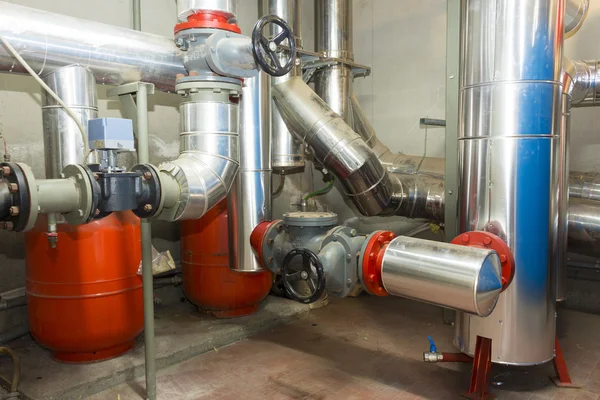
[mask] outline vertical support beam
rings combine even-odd
[[[491,367],[492,339],[479,336],[477,338],[475,355],[473,361],[473,367],[469,392],[462,396],[474,400],[485,400],[494,398],[496,397],[487,392],[490,379]]]
[[[133,0],[133,29],[137,31],[141,31],[141,0]]]
[[[149,220],[141,219],[141,234],[142,277],[143,287],[145,362],[146,390],[146,400],[156,400],[156,361],[154,315],[153,287],[151,225]],[[148,114],[148,95],[154,94],[154,85],[145,83],[136,82],[111,89],[108,93],[109,96],[119,96],[124,108],[124,113],[126,117],[134,119],[136,123],[137,146],[138,164],[149,163]],[[137,105],[132,101],[135,93]]]
[[[558,337],[556,337],[555,342],[555,351],[556,355],[553,361],[553,365],[557,376],[552,378],[552,379],[556,386],[562,388],[580,388],[581,386],[574,384],[571,379],[564,357],[559,341]]]
[[[459,234],[458,229],[458,146],[459,102],[460,34],[460,0],[447,0],[447,33],[446,99],[445,166],[445,183],[446,195],[444,227],[446,239],[451,240]]]
[[[449,241],[458,235],[458,134],[459,112],[459,79],[460,57],[460,0],[447,0],[447,30],[446,98],[445,161],[445,203],[444,226],[445,237]],[[455,320],[455,310],[443,309],[443,319],[445,324],[452,325]]]

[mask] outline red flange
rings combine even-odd
[[[506,290],[514,278],[515,270],[515,263],[513,255],[508,245],[499,237],[491,233],[482,231],[470,231],[462,234],[454,238],[451,243],[453,244],[495,250],[498,254],[501,262],[502,272],[502,291]]]
[[[280,222],[278,219],[274,221],[267,221],[263,222],[256,226],[250,236],[250,240],[251,246],[256,254],[257,257],[263,267],[266,268],[265,260],[263,258],[263,247],[264,241],[269,230],[272,226]]]
[[[393,232],[385,231],[380,231],[374,233],[367,244],[363,256],[362,268],[363,280],[363,284],[368,293],[379,296],[387,296],[388,294],[383,285],[381,271],[383,256],[388,245],[396,236]]]
[[[183,30],[190,29],[208,28],[215,29],[219,29],[234,32],[240,34],[241,30],[238,25],[234,23],[230,23],[227,14],[216,11],[202,11],[195,14],[190,15],[187,21],[177,24],[174,29],[175,34]]]

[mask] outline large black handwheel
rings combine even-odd
[[[325,289],[326,280],[323,266],[317,255],[308,249],[298,248],[290,251],[283,260],[283,264],[281,270],[282,279],[286,294],[289,298],[301,303],[308,304],[315,302],[321,297]],[[293,286],[293,282],[305,280],[309,290],[307,294],[299,293]],[[301,263],[293,262],[297,257],[301,257]]]
[[[279,77],[288,74],[292,69],[294,65],[296,56],[296,47],[294,35],[288,24],[282,19],[273,15],[267,15],[258,20],[253,30],[252,35],[253,54],[256,62],[265,72],[272,76]],[[265,28],[270,27],[270,25],[275,25],[281,28],[281,32],[271,38],[267,37],[264,33]],[[289,52],[284,56],[279,46],[287,40],[288,42]]]

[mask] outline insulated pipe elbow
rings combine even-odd
[[[372,216],[377,215],[389,207],[392,199],[392,184],[387,172],[368,145],[300,78],[294,77],[273,87],[274,99],[283,119],[296,139],[306,143],[319,161],[339,179],[343,185],[346,193],[363,215]]]
[[[180,107],[181,122],[180,147],[180,156],[175,160],[158,165],[163,176],[162,180],[165,187],[169,177],[177,183],[175,187],[178,192],[174,194],[172,188],[168,194],[176,198],[172,205],[166,205],[159,215],[161,219],[172,221],[201,218],[206,212],[227,196],[233,184],[239,168],[238,138],[239,134],[239,115],[238,104],[230,100],[230,96],[239,96],[238,87],[231,90],[224,88],[219,92],[196,90],[190,93]]]

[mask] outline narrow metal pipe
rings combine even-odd
[[[272,107],[272,152],[273,168],[283,171],[304,166],[304,144],[294,139],[276,107]],[[276,15],[285,20],[292,29],[295,37],[297,48],[302,48],[301,20],[302,0],[261,0],[261,6],[259,11],[261,15]],[[296,76],[302,76],[302,70],[299,64],[288,74],[282,77],[272,78],[272,84],[276,85],[289,79]],[[273,25],[269,34],[274,35],[279,33],[281,29]],[[282,53],[281,57],[287,56]]]
[[[133,0],[133,29],[136,31],[141,31],[141,0]]]
[[[403,236],[399,236],[390,242],[385,250],[381,266],[381,277],[383,285],[389,294],[409,298],[484,317],[488,316],[496,306],[502,287],[500,258],[496,252],[489,249],[464,246]]]
[[[84,145],[79,128],[72,119],[52,97],[43,90],[42,95],[42,110],[44,146],[45,170],[47,179],[58,179],[66,166],[72,164],[81,164],[85,162],[85,156],[83,152]],[[43,80],[75,114],[85,129],[87,129],[88,121],[98,117],[98,112],[96,84],[93,74],[90,70],[80,65],[68,65],[44,76]]]
[[[148,219],[141,219],[141,227],[142,277],[143,287],[144,319],[145,370],[146,384],[146,397],[150,400],[156,400],[156,351],[155,338],[154,315],[153,279],[152,264],[152,241],[151,224]],[[147,99],[148,95],[146,85],[138,85],[138,90],[136,98],[137,106],[137,143],[138,163],[143,164],[149,162],[148,113],[148,106]]]
[[[514,365],[530,365],[544,363],[554,358],[556,305],[555,267],[550,248],[553,229],[549,216],[557,188],[554,184],[562,97],[560,77],[562,59],[564,0],[461,0],[461,46],[459,148],[459,215],[460,231],[482,230],[494,233],[509,245],[515,259],[515,277],[508,289],[502,293],[495,311],[486,319],[459,313],[457,320],[456,341],[465,354],[474,355],[477,336],[492,338],[492,362]]]
[[[584,172],[572,171],[569,175],[569,198],[577,198],[594,201],[600,201],[600,173],[592,172]]]
[[[65,66],[78,64],[92,70],[98,84],[120,85],[126,83],[141,81],[155,84],[158,90],[173,91],[177,74],[186,74],[177,48],[172,40],[159,36],[91,21],[43,11],[6,2],[0,2],[0,34],[8,40],[38,74],[45,75]],[[4,47],[0,45],[0,72],[20,73],[25,74],[25,70],[7,51]]]
[[[270,77],[262,71],[257,78],[244,79],[241,102],[240,155],[240,169],[228,197],[228,223],[230,266],[233,270],[244,272],[257,272],[263,269],[252,248],[248,239],[258,224],[272,219],[272,179],[270,135],[271,107],[272,101],[270,87]]]

